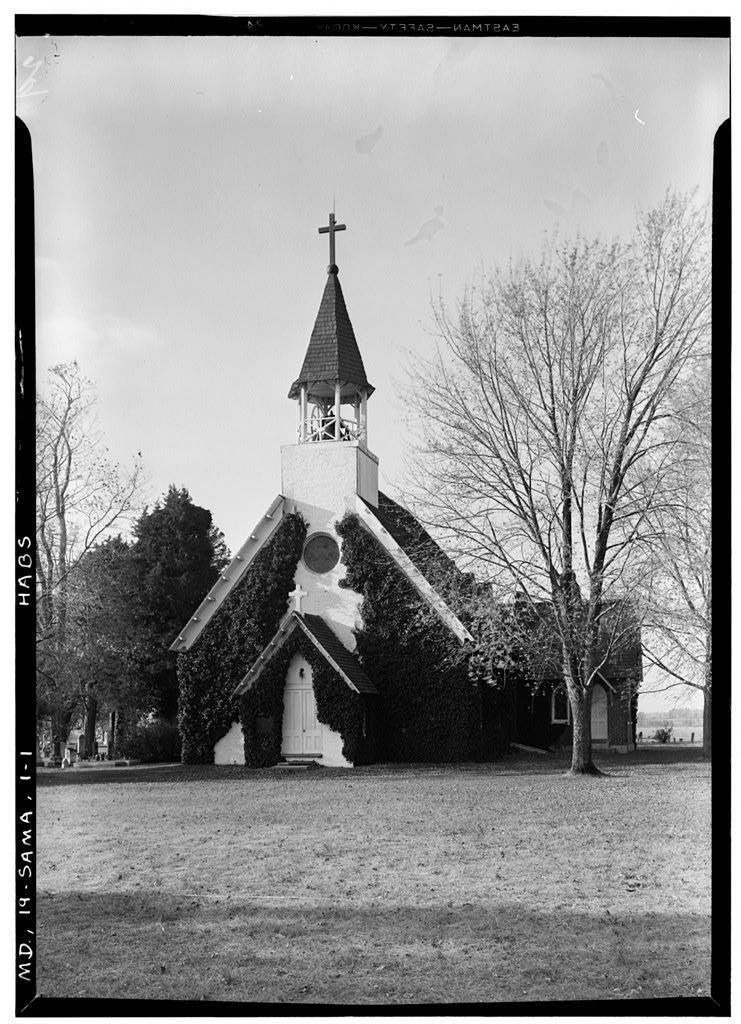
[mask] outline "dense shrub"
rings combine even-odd
[[[179,761],[181,757],[181,738],[177,726],[159,719],[139,724],[125,739],[121,756],[149,763],[154,762],[166,762]]]
[[[652,738],[661,744],[665,744],[669,742],[674,728],[670,727],[668,728],[660,728],[656,730]]]
[[[290,514],[285,516],[273,537],[257,556],[243,578],[226,599],[190,652],[178,655],[178,673],[180,688],[178,719],[182,736],[182,760],[186,763],[213,763],[214,745],[240,716],[240,700],[233,696],[234,689],[275,633],[288,605],[288,599],[306,533],[306,524],[300,515]]]

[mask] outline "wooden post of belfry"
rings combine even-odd
[[[367,420],[367,392],[365,389],[362,391],[361,402],[362,423],[361,436],[362,441],[367,445],[368,441]]]
[[[337,441],[341,440],[341,420],[340,416],[341,408],[341,385],[339,381],[335,381],[335,440]]]
[[[307,388],[306,384],[302,384],[300,394],[300,416],[301,420],[300,427],[300,441],[305,443],[307,436]]]

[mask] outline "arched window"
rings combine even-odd
[[[591,732],[593,740],[608,740],[608,702],[607,693],[604,687],[599,683],[595,683],[593,689],[592,695],[591,716]]]

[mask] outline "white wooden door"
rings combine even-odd
[[[303,695],[305,691],[301,689],[293,689],[286,687],[284,694],[283,730],[282,755],[300,756],[303,752]]]
[[[608,708],[606,691],[601,685],[595,684],[592,695],[591,718],[591,731],[593,740],[608,740],[608,717],[607,712]]]
[[[307,689],[303,691],[303,754],[320,754],[322,750],[322,727],[316,716],[316,704],[313,689]]]
[[[310,679],[306,676],[291,679],[287,682],[284,693],[283,735],[281,752],[283,756],[297,757],[322,754],[322,726],[317,717],[315,699]]]

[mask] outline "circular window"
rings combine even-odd
[[[334,538],[326,534],[314,534],[308,539],[303,552],[303,559],[306,566],[315,573],[327,573],[336,566],[340,557],[340,549]]]

